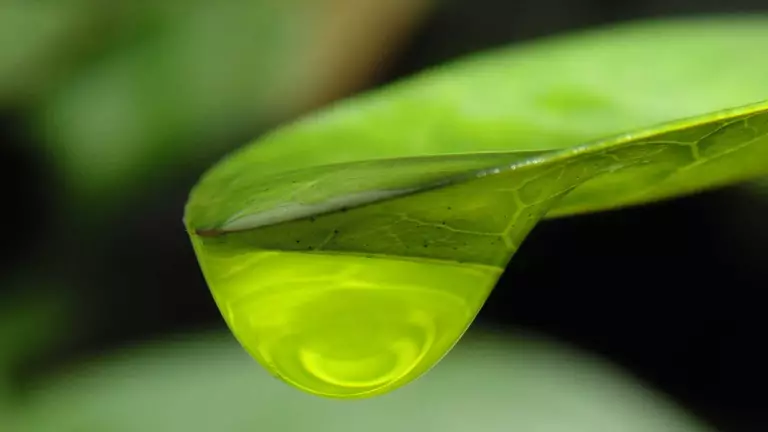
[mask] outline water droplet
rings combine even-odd
[[[387,392],[410,382],[430,369],[451,349],[471,323],[501,273],[500,268],[447,262],[313,253],[283,252],[226,248],[226,242],[196,237],[194,241],[200,262],[212,292],[230,328],[246,350],[273,374],[298,388],[317,395],[340,398],[366,397]]]

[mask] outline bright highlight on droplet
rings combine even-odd
[[[430,369],[452,348],[470,324],[486,299],[501,272],[499,268],[446,262],[411,260],[349,255],[245,250],[228,247],[224,236],[214,240],[195,237],[194,241],[202,268],[215,298],[232,331],[247,351],[276,376],[301,389],[317,395],[340,398],[366,397],[387,392],[408,383]]]

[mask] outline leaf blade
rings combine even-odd
[[[398,186],[404,193],[345,208],[342,199],[322,212],[306,214],[288,210],[281,220],[230,229],[215,226],[208,236],[224,236],[229,248],[233,237],[226,234],[236,232],[243,248],[253,248],[333,253],[377,254],[403,257],[449,260],[503,267],[532,227],[550,208],[558,215],[596,210],[672,196],[753,177],[768,173],[768,102],[707,116],[704,120],[683,120],[644,133],[630,134],[577,147],[519,158],[517,153],[491,153],[476,155],[451,155],[429,158],[383,160],[321,167],[314,170],[298,170],[277,179],[294,190],[278,189],[277,201],[265,201],[273,208],[311,201],[311,194],[302,196],[301,192],[319,190],[323,198],[344,196],[361,183],[358,174],[367,172],[367,191],[395,190]],[[410,177],[414,167],[434,167],[436,162],[456,162],[468,169],[426,182],[423,176]],[[748,170],[730,165],[715,177],[706,175],[711,161],[739,155],[738,161],[756,161]],[[646,192],[633,194],[638,170],[642,170],[642,180],[655,179]],[[615,182],[626,170],[635,170],[626,182]],[[192,208],[214,208],[195,200],[193,195]],[[397,163],[407,164],[406,175],[399,175]],[[189,229],[196,230],[200,220],[188,219]],[[691,145],[677,138],[700,136]],[[688,178],[679,174],[693,169],[695,176]],[[570,192],[577,199],[559,201]],[[233,197],[221,192],[218,197],[226,201]],[[325,174],[330,181],[317,181]],[[414,183],[402,183],[403,178]]]
[[[670,98],[663,78],[676,77],[674,58],[646,83],[656,83],[650,98],[671,105],[665,110],[644,115],[590,99],[596,92],[574,93],[554,87],[559,75],[550,73],[550,81],[532,80],[532,97],[512,98],[509,89],[521,89],[506,76],[553,53],[539,46],[494,63],[494,55],[465,62],[350,101],[277,131],[216,166],[193,190],[184,218],[204,274],[227,322],[249,352],[277,375],[309,392],[338,397],[372,395],[365,386],[338,387],[304,378],[310,366],[292,368],[304,345],[263,342],[282,337],[271,326],[276,321],[302,341],[342,338],[357,326],[376,333],[382,324],[371,316],[387,315],[385,326],[397,326],[397,319],[411,314],[382,300],[372,292],[406,292],[396,303],[444,321],[439,339],[405,374],[370,391],[386,392],[420,375],[443,356],[470,323],[506,264],[541,218],[602,210],[672,197],[768,174],[768,101],[703,114],[700,108],[735,100],[709,91],[692,117],[686,100]],[[583,108],[592,122],[579,115],[547,139],[531,142],[530,137],[545,137],[545,121],[526,129],[515,129],[522,105],[542,95],[554,96],[556,108],[544,120],[559,122],[576,106]],[[591,49],[601,50],[602,38],[592,38],[591,43],[570,47],[543,64],[565,66]],[[441,309],[439,301],[423,303],[421,293],[448,293],[464,300],[465,309]],[[684,46],[708,26],[678,36],[671,27],[655,43]],[[668,115],[682,119],[638,129],[626,127],[638,121]],[[361,308],[336,300],[356,288],[366,292]],[[356,325],[326,325],[336,317],[354,313]],[[618,42],[608,44],[608,54],[635,40],[625,32]],[[361,343],[354,347],[385,353],[390,344]],[[647,102],[631,91],[627,103],[645,111]],[[749,100],[763,93],[760,83],[749,83]],[[682,93],[705,90],[703,81],[685,86]],[[634,131],[594,140],[612,130]],[[328,382],[347,382],[343,372]],[[452,92],[441,85],[456,85],[462,91]],[[692,61],[697,66],[707,65],[704,57]],[[269,360],[284,355],[285,365]],[[608,72],[616,72],[610,63],[602,65]],[[639,66],[633,59],[621,67]],[[446,266],[464,273],[447,273]],[[733,83],[719,82],[730,90]],[[569,128],[577,123],[587,129]]]

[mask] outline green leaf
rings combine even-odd
[[[0,294],[0,430],[16,431],[20,429],[10,425],[15,413],[18,400],[17,387],[19,379],[16,373],[18,368],[36,356],[67,338],[73,329],[68,324],[67,308],[60,291],[40,291],[40,285],[48,285],[38,279],[30,278],[22,281],[25,287],[31,287],[34,291],[31,295],[29,289],[20,295]],[[1,286],[13,288],[21,282],[15,278],[3,278]]]
[[[55,162],[64,171],[76,212],[82,213],[82,205],[96,204],[99,209],[113,205],[144,186],[164,182],[174,175],[173,166],[191,162],[200,157],[217,153],[233,134],[260,127],[271,119],[275,108],[273,92],[286,87],[285,79],[306,36],[303,29],[311,19],[298,13],[305,5],[303,1],[277,5],[261,0],[226,0],[219,2],[143,2],[127,5],[115,14],[113,2],[99,2],[92,7],[107,9],[121,35],[108,42],[101,53],[79,67],[46,96],[36,108],[34,122]],[[280,102],[290,106],[294,95],[283,95]]]
[[[316,167],[249,182],[249,172],[227,178],[216,178],[217,170],[193,192],[188,209],[188,228],[212,239],[229,232],[239,232],[237,238],[244,248],[327,251],[430,258],[504,266],[532,226],[551,208],[559,215],[649,201],[768,174],[768,102],[695,120],[676,123],[644,133],[629,134],[605,141],[547,153],[493,153],[381,160]]]
[[[196,228],[216,228],[235,214],[246,211],[244,203],[263,201],[265,193],[286,194],[285,190],[269,190],[286,172],[325,165],[379,159],[478,152],[540,151],[565,148],[665,122],[768,99],[768,61],[753,58],[751,46],[761,41],[768,43],[768,17],[750,17],[663,21],[628,25],[546,40],[478,55],[345,102],[268,135],[217,166],[199,183],[186,215]],[[680,138],[689,143],[707,133],[705,126],[700,135]],[[477,164],[469,163],[466,170],[477,169]],[[454,162],[453,174],[462,168]],[[507,154],[499,165],[509,162]],[[306,177],[318,175],[307,170]],[[262,204],[256,210],[270,206]]]
[[[243,431],[369,431],[373,432],[434,430],[445,432],[477,430],[489,431],[532,430],[543,432],[608,432],[618,430],[629,432],[701,432],[711,430],[663,397],[606,363],[558,345],[529,337],[504,338],[479,332],[468,335],[449,358],[424,379],[398,393],[378,399],[343,405],[292,391],[255,367],[230,336],[216,332],[148,343],[144,347],[101,356],[29,391],[28,404],[15,410],[21,415],[18,427],[7,429],[22,432],[132,432],[155,431],[178,432]]]
[[[57,75],[71,66],[72,51],[77,51],[77,44],[73,43],[73,36],[83,31],[84,24],[88,22],[91,15],[87,7],[79,2],[31,2],[12,0],[0,0],[0,78],[0,108],[11,102],[16,103],[39,94],[54,81]]]
[[[247,349],[273,372],[300,388],[328,396],[351,397],[381,393],[408,382],[436,363],[470,324],[502,270],[541,217],[574,214],[648,202],[768,175],[768,102],[751,103],[768,97],[768,63],[752,62],[749,46],[768,39],[768,19],[754,17],[638,24],[545,41],[464,60],[339,105],[270,134],[214,167],[191,193],[185,219],[204,274],[229,325]],[[419,348],[397,348],[397,362],[376,358],[394,368],[382,384],[342,361],[390,352],[403,339]],[[306,350],[323,353],[298,361]]]

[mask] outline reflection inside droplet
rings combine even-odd
[[[386,392],[413,380],[434,366],[462,335],[489,294],[501,271],[497,268],[435,261],[417,261],[348,255],[333,255],[262,251],[228,251],[220,246],[208,249],[200,239],[198,254],[211,289],[230,327],[243,346],[272,373],[295,386],[313,394],[343,398],[369,396]]]

